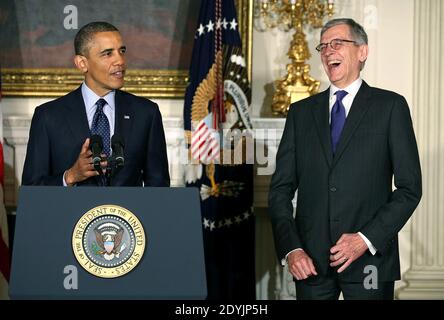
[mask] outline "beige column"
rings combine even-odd
[[[404,276],[407,286],[400,289],[396,296],[400,299],[444,299],[444,131],[442,127],[444,123],[444,63],[443,59],[444,49],[444,22],[442,18],[444,13],[444,2],[440,0],[415,0],[414,16],[414,76],[412,113],[420,155],[423,178],[423,197],[412,219],[412,229],[411,266]],[[399,48],[401,55],[403,48]]]

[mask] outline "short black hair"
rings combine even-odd
[[[117,28],[111,24],[107,22],[97,21],[99,22],[92,22],[82,27],[77,33],[74,40],[74,47],[76,55],[87,55],[89,49],[87,44],[91,41],[95,33],[102,32],[115,31],[120,32]]]

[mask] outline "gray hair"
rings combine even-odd
[[[335,26],[344,24],[349,26],[350,32],[350,34],[354,41],[356,41],[358,45],[361,45],[368,44],[368,37],[363,27],[352,19],[348,18],[337,18],[339,19],[334,19],[327,22],[323,27],[321,31],[321,36],[329,29]]]
[[[116,27],[109,23],[105,22],[91,22],[80,29],[77,33],[74,40],[74,47],[76,55],[81,55],[86,56],[89,50],[89,44],[95,34],[99,32],[120,31]]]
[[[349,26],[350,34],[352,38],[356,43],[358,45],[368,45],[368,37],[366,32],[363,27],[351,18],[338,18],[329,21],[324,25],[321,31],[321,37],[329,29],[335,26],[340,25],[345,25]],[[364,67],[365,61],[361,63],[361,71]]]

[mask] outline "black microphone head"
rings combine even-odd
[[[111,144],[113,149],[117,146],[122,146],[120,147],[124,148],[124,142],[122,138],[119,134],[114,134],[111,139]]]
[[[123,167],[124,163],[124,144],[123,140],[121,136],[117,134],[114,134],[111,139],[111,145],[113,152],[113,159],[114,157],[116,167]]]
[[[103,150],[103,140],[101,136],[96,134],[90,137],[90,142],[89,147],[92,153],[92,159],[94,166],[95,167],[97,171],[101,172],[100,166],[101,158],[101,154]]]
[[[100,149],[103,149],[103,141],[102,136],[95,134],[90,137],[90,149],[94,145],[98,146]]]

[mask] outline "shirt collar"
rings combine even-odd
[[[83,99],[87,110],[95,108],[95,105],[98,100],[102,98],[107,102],[107,103],[113,112],[114,111],[115,105],[115,90],[110,91],[109,93],[102,97],[99,96],[87,86],[85,82],[83,82],[81,88]]]
[[[352,96],[352,97],[356,96],[356,95],[359,90],[361,86],[363,81],[361,77],[357,77],[359,78],[357,79],[348,86],[345,88],[341,89],[332,84],[331,83],[330,90],[330,98],[334,97],[335,93],[340,90],[343,90],[348,92],[348,95],[346,96]]]

